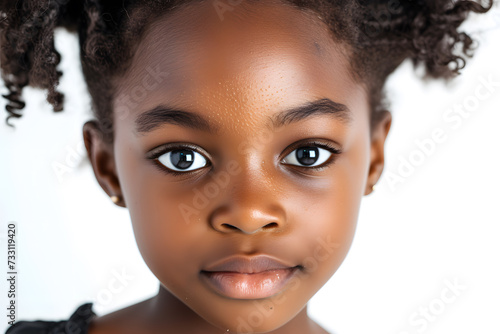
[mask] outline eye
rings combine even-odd
[[[157,160],[162,166],[158,166],[165,172],[175,174],[185,174],[207,166],[208,161],[202,154],[198,153],[196,149],[182,145],[184,146],[170,147],[159,147],[148,154],[149,159]]]
[[[189,149],[184,149],[179,149],[168,152],[160,156],[157,160],[168,168],[177,171],[191,171],[196,169],[201,168],[207,165],[206,159],[200,154]]]
[[[319,169],[324,168],[332,163],[334,159],[330,159],[330,160],[326,165],[322,166],[326,161],[335,154],[341,154],[340,150],[337,149],[328,144],[320,143],[306,143],[294,150],[283,159],[281,163],[296,165],[300,167],[304,167],[312,169]]]

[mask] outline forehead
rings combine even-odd
[[[244,114],[263,115],[319,98],[328,97],[343,103],[351,99],[359,99],[360,89],[351,76],[347,47],[334,41],[332,34],[315,14],[285,5],[272,2],[242,3],[225,11],[216,10],[212,1],[187,6],[161,17],[149,26],[138,46],[127,73],[119,82],[115,103],[115,110],[132,109],[133,116],[167,103],[171,106],[180,106],[205,113],[216,122],[222,119],[234,119]],[[128,117],[126,121],[131,121],[136,117]]]

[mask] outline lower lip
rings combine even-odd
[[[294,275],[299,268],[294,266],[293,268],[270,270],[258,273],[249,274],[233,272],[211,272],[201,271],[202,276],[211,287],[221,294],[228,297],[238,299],[256,299],[269,297],[279,292]]]

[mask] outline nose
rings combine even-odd
[[[229,191],[226,194],[225,201],[215,209],[210,218],[211,225],[215,230],[225,233],[236,233],[253,234],[259,232],[281,232],[285,227],[285,212],[278,195],[274,189],[269,183],[269,178],[261,172],[258,177],[254,174],[250,175],[242,172],[238,175],[233,177],[232,184],[228,187]]]
[[[216,230],[225,233],[230,233],[237,232],[247,234],[253,234],[262,231],[274,232],[281,229],[282,225],[282,219],[278,217],[278,215],[265,212],[265,209],[234,207],[230,208],[222,208],[216,212],[212,221],[212,227]]]

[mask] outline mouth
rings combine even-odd
[[[303,266],[298,265],[294,266],[283,262],[275,258],[264,255],[253,257],[234,256],[207,268],[206,270],[201,270],[200,274],[204,282],[217,293],[223,296],[236,299],[256,299],[269,297],[281,291]]]

